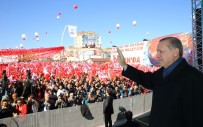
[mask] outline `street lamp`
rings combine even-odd
[[[63,46],[63,41],[65,30],[67,29],[68,25],[65,25],[62,35],[61,40],[61,46]]]

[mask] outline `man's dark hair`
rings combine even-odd
[[[5,124],[0,124],[0,127],[7,127],[7,125]]]
[[[179,39],[175,37],[167,37],[162,39],[158,42],[161,42],[167,40],[169,41],[169,43],[168,47],[171,48],[178,48],[179,50],[179,56],[182,57],[183,55],[183,47],[181,42],[180,39]]]
[[[126,111],[125,114],[126,119],[129,121],[131,121],[133,116],[133,113],[130,111]]]
[[[30,78],[31,74],[31,70],[26,70],[27,74],[27,76],[29,76]]]
[[[5,75],[6,74],[6,70],[3,70],[2,73],[2,75]]]
[[[2,79],[5,83],[7,79],[6,73],[6,70],[3,70],[2,73]]]
[[[107,87],[106,89],[106,93],[108,93],[111,97],[112,95],[110,88]]]

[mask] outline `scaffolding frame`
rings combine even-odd
[[[193,62],[193,66],[202,72],[203,72],[203,50],[202,45],[203,47],[202,42],[203,44],[202,37],[202,31],[203,25],[202,21],[203,17],[202,12],[203,14],[203,7],[202,9],[203,3],[203,1],[201,0],[191,0],[192,2],[192,41],[193,49],[192,56]],[[199,24],[197,23],[198,21],[199,23]],[[197,11],[198,10],[200,11]]]

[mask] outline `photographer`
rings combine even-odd
[[[1,104],[0,113],[0,119],[4,118],[11,117],[13,116],[12,111],[11,105],[9,104],[7,100],[2,100]]]
[[[58,100],[56,100],[55,106],[57,109],[67,107],[67,104],[64,100],[62,95],[59,95],[58,98]]]
[[[49,93],[45,93],[45,97],[43,99],[39,101],[40,105],[39,109],[40,107],[39,111],[44,111],[53,110],[55,108],[55,104],[54,106],[55,102],[54,103],[53,99],[50,98],[50,94]]]
[[[30,70],[26,70],[27,74],[26,80],[23,82],[23,91],[22,96],[25,98],[29,97],[27,96],[33,93],[32,86],[33,83],[31,75],[31,71]]]
[[[0,97],[4,96],[6,92],[7,94],[9,92],[8,89],[9,91],[8,87],[10,83],[10,82],[6,75],[6,70],[3,70],[2,74],[2,78],[0,82]]]
[[[30,113],[34,113],[38,112],[39,104],[32,94],[28,96],[28,99],[26,103],[27,104],[27,108],[28,114]]]

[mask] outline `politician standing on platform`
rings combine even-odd
[[[181,42],[178,38],[172,37],[167,37],[160,40],[157,47],[157,58],[160,64],[161,68],[156,71],[152,73],[147,71],[146,73],[131,66],[126,64],[124,58],[123,54],[119,48],[117,48],[118,56],[118,60],[120,64],[123,68],[122,75],[129,78],[137,83],[142,85],[147,88],[153,90],[153,94],[151,111],[150,118],[150,124],[149,122],[150,127],[203,127],[202,114],[203,116],[203,76],[202,72],[191,66],[187,62],[182,56],[183,54],[183,47]]]

